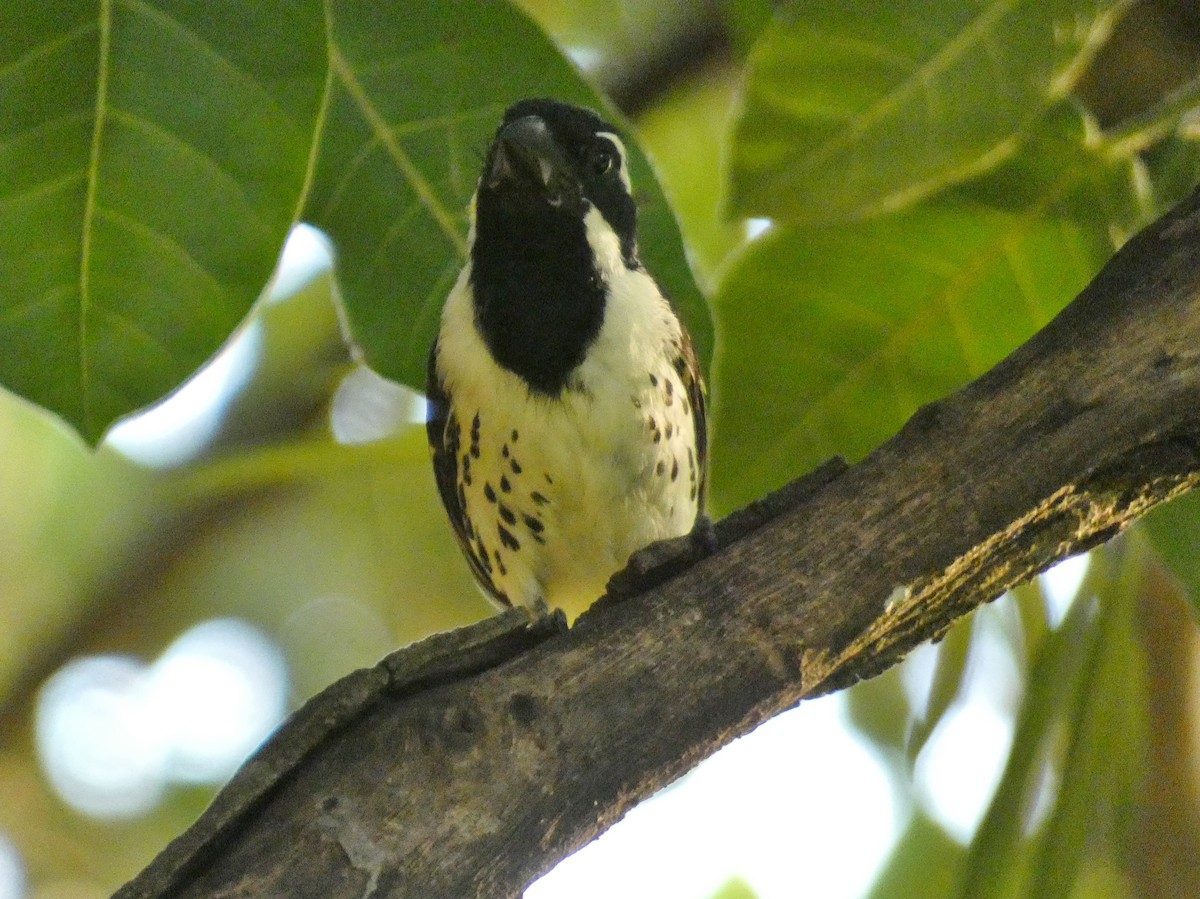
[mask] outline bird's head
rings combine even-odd
[[[610,230],[619,243],[621,257],[630,268],[637,264],[636,233],[636,205],[631,193],[625,147],[615,128],[590,110],[551,99],[526,99],[509,107],[488,151],[475,198],[475,227],[477,235],[504,240],[515,239],[532,248],[545,236],[579,229],[594,209],[604,222],[592,221],[588,227]]]

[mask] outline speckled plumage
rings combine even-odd
[[[508,111],[489,152],[472,208],[471,255],[445,304],[439,334],[430,355],[428,432],[438,487],[455,532],[481,586],[500,604],[533,606],[542,601],[574,617],[601,594],[609,577],[623,566],[633,552],[651,542],[688,533],[704,503],[706,440],[703,388],[690,339],[665,297],[637,258],[634,208],[622,145],[614,130],[591,112],[554,101],[524,101]]]

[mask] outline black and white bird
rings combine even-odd
[[[690,337],[663,292],[638,259],[636,215],[625,148],[615,129],[590,110],[548,99],[529,99],[509,107],[489,149],[470,210],[469,257],[446,301],[428,368],[428,434],[437,484],[456,536],[481,586],[497,604],[561,608],[571,620],[603,593],[609,577],[625,565],[632,553],[652,542],[689,533],[704,505],[707,443],[703,383]]]

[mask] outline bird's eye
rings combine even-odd
[[[611,148],[600,144],[591,151],[589,163],[592,173],[598,177],[606,175],[613,170],[615,162],[615,154]]]

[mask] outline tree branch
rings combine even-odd
[[[1200,478],[1200,197],[1199,192],[1131,241],[1063,313],[996,368],[956,393],[919,411],[897,435],[856,466],[831,465],[716,525],[717,551],[702,557],[686,544],[640,556],[602,601],[568,632],[559,619],[530,622],[518,612],[424,642],[336,684],[299,712],[223,791],[209,811],[118,896],[341,896],[500,897],[518,895],[524,886],[716,749],[804,698],[840,688],[886,669],[921,641],[939,637],[957,617],[1061,559],[1097,545],[1157,503],[1188,489]]]

